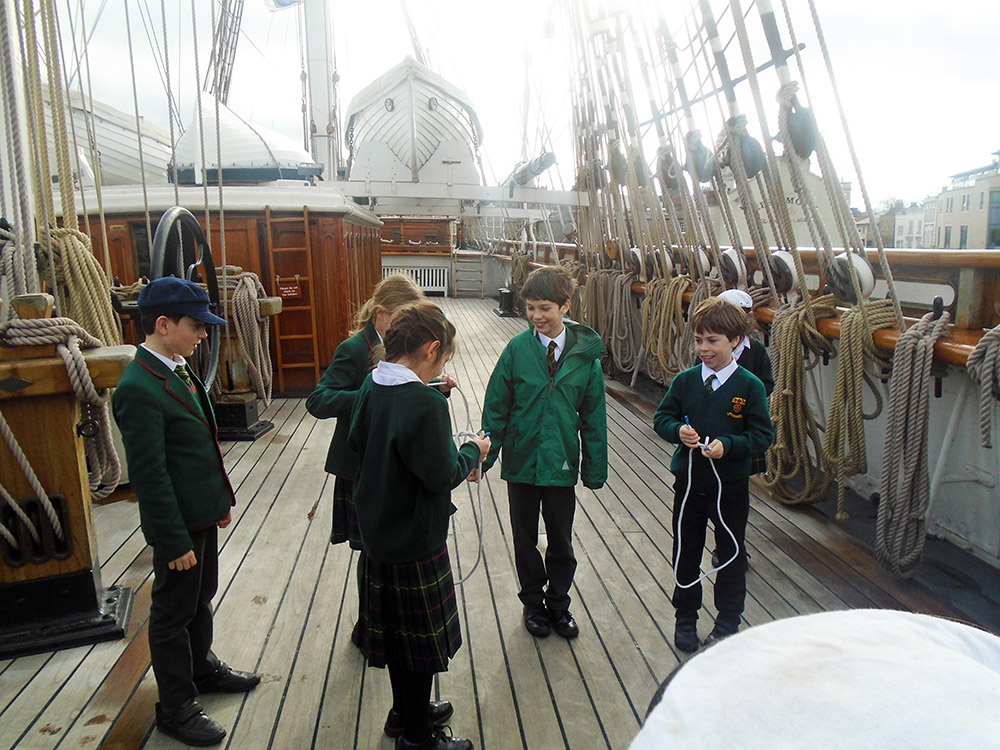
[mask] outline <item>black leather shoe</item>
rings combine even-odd
[[[700,645],[697,634],[696,620],[681,620],[676,622],[675,627],[674,638],[675,646],[680,650],[689,653],[697,651]]]
[[[261,681],[260,675],[234,670],[221,661],[215,671],[206,677],[194,680],[200,694],[211,693],[245,693],[255,688]]]
[[[566,610],[550,610],[549,613],[552,627],[559,636],[569,639],[579,636],[579,628],[572,615],[568,609]]]
[[[226,730],[203,712],[202,707],[195,699],[189,699],[173,711],[165,711],[160,703],[156,703],[156,726],[162,732],[188,745],[197,746],[208,746],[220,743],[226,735]]]
[[[445,723],[454,713],[454,709],[452,705],[449,701],[431,701],[429,708],[431,725],[437,725]],[[384,733],[391,738],[401,737],[405,729],[402,715],[394,710],[390,709],[384,727]]]
[[[429,739],[419,743],[412,743],[402,736],[397,739],[396,750],[474,750],[474,744],[468,739],[451,737],[450,727],[433,727]]]
[[[547,637],[550,632],[550,624],[547,610],[543,604],[536,605],[525,605],[523,611],[524,626],[530,634],[536,637]]]
[[[721,640],[738,632],[739,626],[739,619],[730,617],[720,616],[716,621],[712,631],[706,639],[705,644]]]

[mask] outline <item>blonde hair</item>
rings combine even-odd
[[[356,313],[354,333],[363,329],[374,319],[378,308],[382,308],[390,315],[404,305],[424,299],[423,292],[409,276],[400,273],[396,273],[386,277],[376,285],[372,295]]]

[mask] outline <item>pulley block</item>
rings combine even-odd
[[[699,140],[689,143],[688,150],[688,162],[687,166],[688,170],[694,174],[701,183],[705,183],[711,181],[716,169],[716,165],[715,160],[711,152]]]
[[[856,270],[862,301],[868,299],[874,290],[875,282],[874,268],[865,256],[855,252],[845,252],[837,255],[832,266],[826,270],[828,283],[831,290],[838,299],[851,304],[859,303],[851,274],[850,266],[852,263]]]
[[[722,257],[720,271],[727,288],[735,287],[740,288],[745,288],[747,280],[747,270],[742,255],[734,248],[728,248],[721,253]]]
[[[771,253],[771,269],[775,287],[775,291],[780,294],[786,294],[797,286],[798,282],[797,273],[792,255],[787,251],[782,250]]]
[[[793,149],[798,156],[804,159],[808,159],[817,146],[817,128],[814,116],[809,108],[801,106],[797,102],[789,109],[787,123],[788,133]]]

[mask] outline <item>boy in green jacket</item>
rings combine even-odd
[[[212,600],[218,585],[218,528],[228,527],[235,496],[224,467],[213,410],[202,382],[186,369],[186,360],[207,335],[206,326],[226,323],[210,312],[207,293],[195,283],[172,277],[153,280],[139,295],[140,323],[147,337],[122,376],[113,396],[113,409],[125,447],[131,486],[138,499],[142,532],[152,548],[153,583],[148,633],[150,657],[160,699],[156,706],[157,728],[189,745],[209,745],[221,742],[227,731],[203,712],[196,696],[209,692],[238,693],[250,691],[260,682],[260,676],[233,670],[212,654],[213,626]]]
[[[598,490],[607,479],[607,432],[604,382],[600,359],[606,352],[598,334],[588,327],[563,319],[569,308],[575,281],[564,267],[544,267],[531,272],[521,291],[532,327],[513,338],[502,353],[491,376],[485,396],[482,428],[492,439],[492,447],[483,465],[483,473],[490,468],[503,448],[501,477],[507,481],[515,560],[525,627],[535,637],[546,637],[552,628],[562,637],[575,638],[580,631],[569,609],[569,593],[577,565],[572,544],[572,527],[576,502],[574,491],[579,475],[586,487]],[[547,543],[544,562],[537,546],[539,509],[544,520]]]
[[[702,596],[700,568],[708,519],[713,522],[718,556],[724,563],[716,568],[715,601],[718,615],[708,640],[720,639],[738,631],[746,594],[746,553],[744,540],[749,511],[749,479],[752,457],[765,451],[775,437],[763,382],[736,362],[732,353],[746,332],[747,318],[743,310],[723,299],[715,297],[704,300],[693,312],[690,319],[701,363],[676,375],[654,416],[654,429],[664,440],[682,445],[674,453],[670,468],[675,478],[673,518],[673,560],[675,584],[672,600],[675,610],[675,646],[684,652],[694,652],[700,645],[696,627]]]

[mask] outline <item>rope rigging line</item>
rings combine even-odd
[[[87,132],[87,151],[89,155],[94,176],[94,184],[103,249],[102,253],[105,271],[109,284],[112,280],[110,245],[107,232],[107,225],[103,202],[102,177],[99,146],[95,121],[89,59],[89,44],[84,43],[83,51],[87,74],[87,95],[83,91],[83,76],[79,77],[78,85]],[[72,37],[73,42],[74,58],[77,74],[81,69],[81,59],[77,47],[75,33]],[[81,201],[84,207],[85,223],[89,230],[90,223],[87,214],[83,187],[81,178]],[[80,18],[84,18],[83,7],[83,0],[78,0]],[[67,12],[71,14],[69,0],[67,0]]]
[[[147,241],[151,243],[153,238],[145,174],[145,162],[143,152],[141,122],[139,113],[138,96],[131,31],[128,7],[129,3],[125,2],[126,37],[129,55],[136,133],[142,189],[144,212],[147,234]]]
[[[935,321],[933,311],[902,333],[896,344],[893,372],[889,382],[889,398],[885,446],[876,525],[876,556],[883,567],[906,579],[914,574],[920,562],[926,537],[927,510],[931,501],[928,465],[928,439],[930,376],[935,341],[944,335],[950,317],[947,311]]]
[[[9,136],[7,140],[7,164],[13,166],[13,179],[8,182],[12,199],[16,205],[16,210],[10,212],[6,203],[6,190],[0,189],[0,195],[4,199],[3,214],[12,227],[4,236],[10,243],[4,275],[12,277],[14,294],[34,293],[39,288],[31,240],[32,234],[32,219],[28,197],[30,190],[22,153],[18,145],[22,142],[20,118],[15,116],[17,98],[10,30],[6,2],[0,6],[0,68],[3,72],[2,90],[3,110]]]

